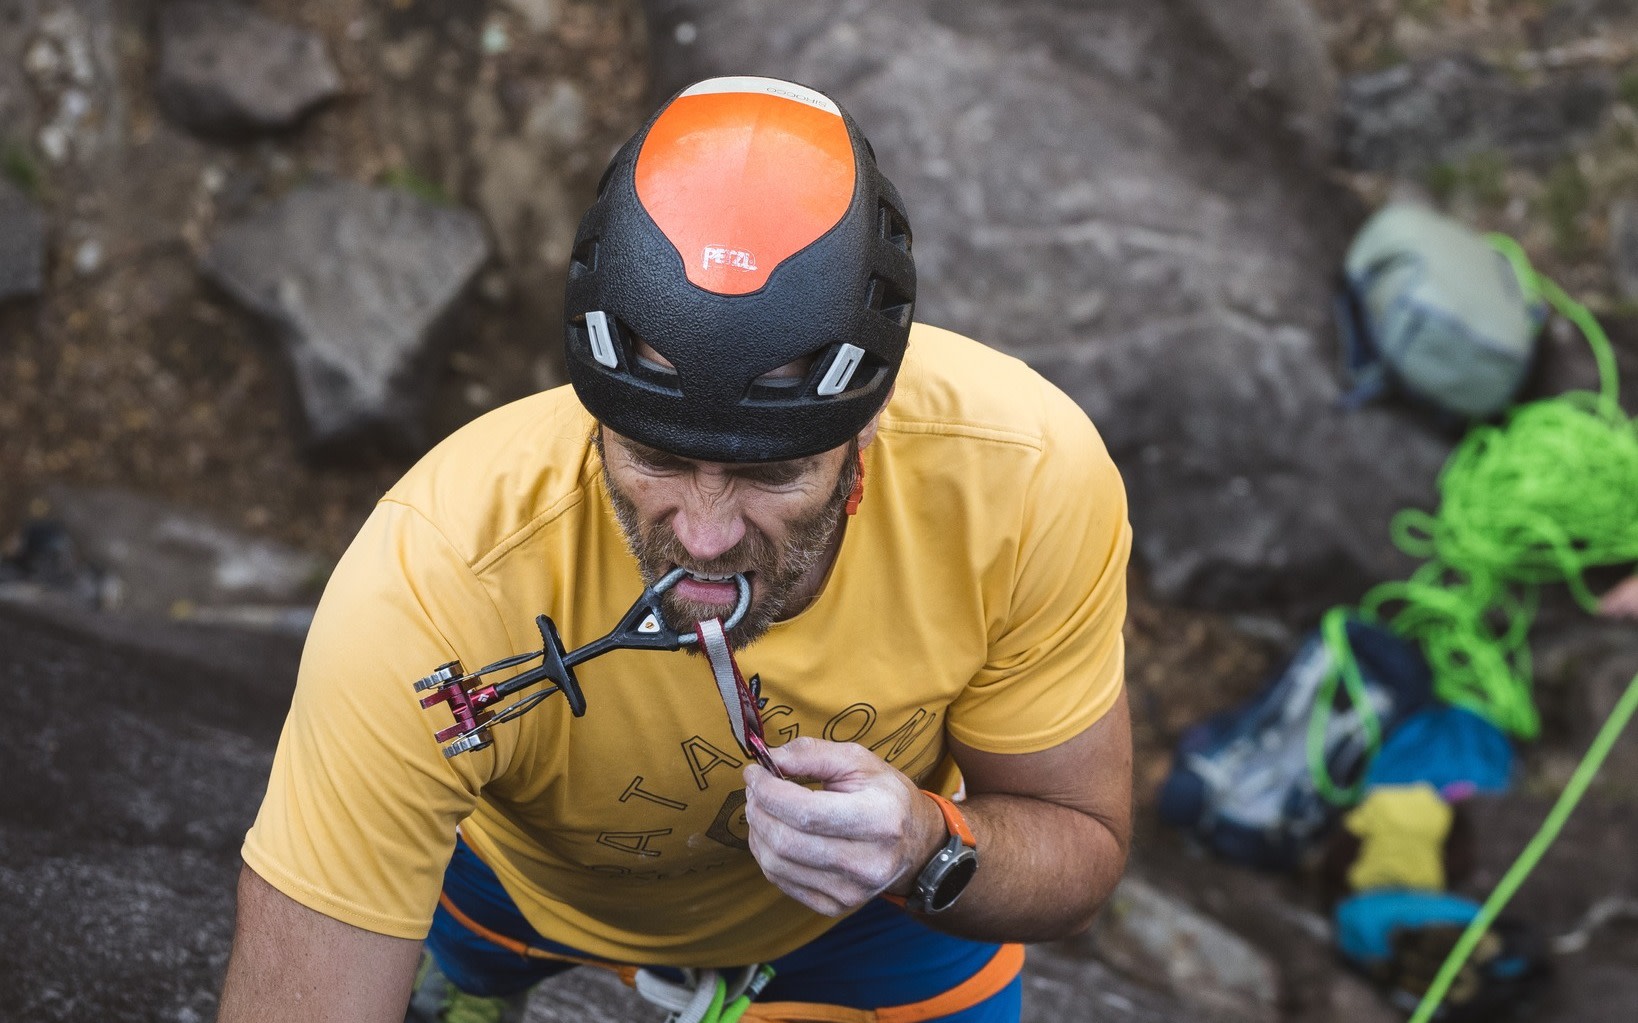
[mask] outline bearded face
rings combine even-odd
[[[669,627],[688,632],[699,621],[730,616],[738,596],[731,576],[744,573],[751,584],[751,603],[745,618],[727,634],[733,646],[742,647],[761,637],[774,622],[797,614],[813,596],[843,520],[843,510],[858,478],[858,442],[808,458],[785,462],[732,465],[699,462],[656,451],[614,434],[606,444],[601,429],[593,432],[611,505],[645,583],[650,585],[678,566],[691,574],[662,596],[661,609]]]

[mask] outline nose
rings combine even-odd
[[[714,484],[690,486],[677,507],[671,525],[675,536],[696,563],[709,562],[731,551],[745,536],[746,524],[731,487],[718,481]]]

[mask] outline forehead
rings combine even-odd
[[[716,467],[728,471],[765,469],[776,466],[787,466],[806,469],[822,464],[825,452],[794,459],[749,463],[712,462],[679,455],[656,448],[620,434],[605,426],[601,428],[622,448],[647,460],[671,463]]]

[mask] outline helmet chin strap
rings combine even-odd
[[[864,493],[865,468],[862,456],[862,451],[855,451],[856,467],[856,478],[844,508],[845,515],[850,517],[856,514],[863,499]]]

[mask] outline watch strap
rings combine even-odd
[[[943,816],[949,834],[959,838],[963,844],[976,850],[978,843],[960,811],[952,801],[942,795],[923,789],[922,793],[934,801]]]
[[[969,848],[976,850],[977,841],[957,806],[949,799],[939,794],[924,789],[920,791],[937,805],[944,820],[948,834],[958,839]],[[884,892],[880,896],[895,905],[902,907],[907,905],[908,897]],[[934,854],[935,859],[943,849],[942,845]]]

